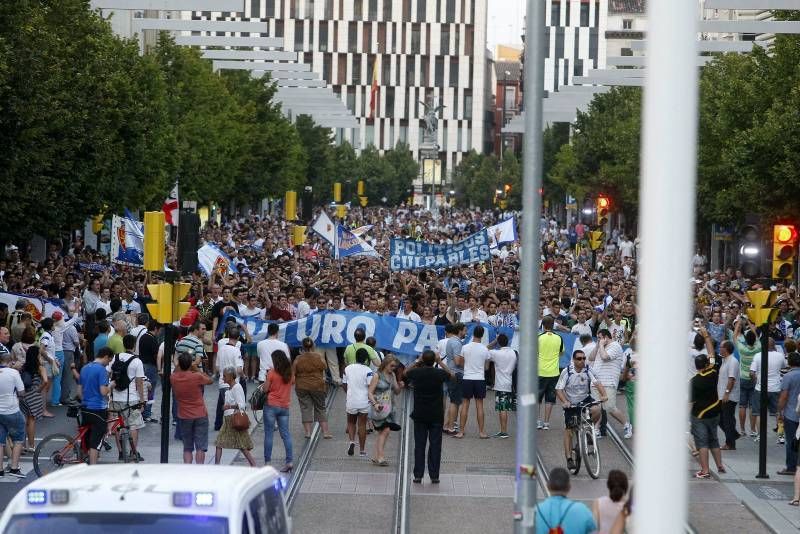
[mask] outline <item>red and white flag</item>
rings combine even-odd
[[[162,210],[165,214],[165,219],[168,224],[177,226],[178,222],[178,211],[179,207],[178,188],[178,182],[176,182],[172,190],[162,206]]]

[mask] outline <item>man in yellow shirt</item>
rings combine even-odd
[[[560,374],[559,365],[559,359],[564,350],[563,339],[552,331],[554,326],[554,319],[550,314],[542,319],[542,325],[544,332],[539,335],[538,342],[538,372],[539,388],[538,393],[539,411],[538,429],[549,430],[551,413],[556,400],[555,388]],[[543,398],[545,403],[544,420],[541,419],[541,408]]]

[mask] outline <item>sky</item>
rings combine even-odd
[[[497,44],[501,44],[522,45],[521,36],[523,32],[526,4],[526,0],[488,0],[487,46],[493,53]]]

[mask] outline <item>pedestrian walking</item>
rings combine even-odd
[[[177,414],[180,421],[180,433],[183,444],[183,460],[185,464],[197,463],[201,465],[205,463],[205,457],[208,447],[208,415],[203,394],[203,386],[213,383],[211,378],[198,368],[198,360],[190,352],[179,352],[178,357],[178,369],[170,376],[170,380],[177,405]]]
[[[624,472],[617,470],[611,470],[608,474],[607,484],[608,495],[594,500],[592,506],[592,512],[594,520],[597,525],[597,529],[596,534],[609,534],[618,516],[621,512],[625,502],[624,498],[628,491],[629,482],[627,477]]]
[[[720,450],[736,450],[736,441],[742,436],[736,429],[736,409],[739,399],[739,380],[740,374],[739,363],[733,355],[733,342],[724,339],[719,346],[720,365],[717,389],[717,393],[720,400],[720,418],[719,425],[725,436],[725,443]]]
[[[387,466],[388,462],[384,455],[385,444],[391,431],[398,431],[402,429],[395,419],[393,395],[399,394],[402,389],[403,383],[396,380],[395,372],[399,361],[391,356],[387,356],[382,361],[376,372],[372,376],[368,389],[368,396],[370,404],[369,417],[373,424],[375,430],[378,434],[376,442],[376,451],[372,461],[375,465]]]
[[[244,391],[239,379],[242,369],[229,366],[222,369],[221,378],[227,386],[224,396],[223,413],[223,423],[216,439],[215,464],[220,465],[223,449],[238,449],[247,460],[250,466],[255,467],[256,463],[251,451],[253,447],[252,439],[248,430],[241,430],[233,427],[233,416],[237,411],[244,413],[246,409],[246,401]]]
[[[38,345],[32,345],[27,349],[25,362],[20,372],[21,378],[25,387],[25,392],[21,399],[20,408],[26,419],[25,427],[27,440],[23,450],[24,454],[33,454],[35,447],[35,432],[36,422],[43,417],[44,406],[41,394],[47,381],[47,374],[40,356],[40,349]]]
[[[291,472],[293,468],[293,459],[291,435],[289,431],[289,412],[291,389],[294,379],[292,368],[288,355],[281,348],[273,351],[270,357],[273,367],[266,373],[264,383],[260,386],[267,397],[263,410],[264,428],[265,433],[264,446],[264,458],[267,465],[271,462],[273,445],[273,437],[276,421],[285,450],[285,459],[284,466],[280,471],[286,473]]]
[[[350,440],[347,451],[348,456],[354,456],[356,428],[358,432],[359,448],[360,457],[366,457],[366,427],[369,405],[368,387],[372,379],[373,372],[369,366],[371,360],[370,355],[366,348],[360,348],[355,351],[355,362],[346,366],[343,378],[343,385],[346,389],[347,434]]]
[[[99,451],[108,430],[108,397],[114,384],[110,382],[107,368],[113,355],[112,350],[108,347],[103,347],[93,354],[93,360],[82,367],[79,380],[78,395],[81,399],[81,422],[90,428],[86,439],[90,466],[98,463]]]
[[[222,428],[223,422],[225,398],[230,386],[224,380],[222,371],[230,366],[238,372],[237,377],[241,377],[243,372],[244,362],[242,355],[241,344],[239,340],[240,334],[238,326],[232,326],[228,328],[228,337],[219,341],[217,349],[217,357],[215,363],[216,367],[214,371],[218,377],[218,386],[219,390],[215,414],[214,430],[218,431]]]
[[[569,499],[568,495],[571,488],[569,474],[565,468],[557,467],[550,471],[548,485],[550,496],[537,506],[534,518],[536,534],[546,534],[554,532],[560,532],[572,534],[588,534],[596,531],[597,527],[590,510],[583,503]]]
[[[301,419],[304,429],[306,439],[310,439],[313,422],[319,422],[324,439],[331,439],[327,418],[325,371],[327,367],[322,355],[314,351],[314,345],[312,339],[307,337],[302,340],[303,352],[294,360],[293,365],[295,380],[295,390],[301,412]]]
[[[691,432],[697,449],[699,453],[700,471],[695,473],[695,478],[705,479],[710,478],[709,469],[709,451],[711,451],[719,473],[725,473],[726,471],[722,463],[720,448],[717,436],[717,427],[719,423],[720,403],[717,392],[718,373],[706,354],[701,354],[695,357],[695,365],[698,373],[692,378],[690,385],[691,421]]]
[[[157,321],[150,319],[148,314],[140,314],[140,320],[147,319],[146,331],[141,334],[138,340],[138,351],[139,357],[143,364],[145,376],[151,386],[148,388],[147,399],[143,411],[143,417],[146,423],[158,423],[158,420],[152,417],[152,409],[154,401],[156,388],[159,384],[159,372],[157,360],[159,345],[157,337],[160,329],[160,325]]]
[[[25,474],[20,471],[19,462],[25,437],[25,420],[20,410],[19,399],[26,391],[19,372],[10,367],[12,358],[10,352],[4,351],[0,356],[0,450],[0,477],[4,472],[4,458],[6,449],[9,449],[10,459],[8,474],[13,477],[20,478],[25,478]],[[5,446],[9,437],[12,444],[10,448]]]
[[[798,417],[798,398],[800,398],[800,353],[792,352],[787,356],[789,370],[782,378],[777,414],[778,421],[783,423],[785,434],[785,467],[777,472],[781,475],[795,475],[798,463],[798,442],[794,437],[798,432],[800,417]]]
[[[414,454],[413,483],[420,483],[425,473],[426,457],[428,474],[432,483],[439,484],[442,439],[444,416],[443,393],[443,385],[453,379],[453,372],[445,365],[440,357],[432,350],[426,350],[405,372],[405,380],[413,389],[413,406],[411,418],[414,422]]]

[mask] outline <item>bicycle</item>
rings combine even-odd
[[[67,416],[77,418],[78,431],[75,437],[60,433],[48,435],[38,444],[34,452],[33,461],[35,473],[40,477],[58,470],[68,465],[87,463],[89,459],[88,435],[91,427],[82,421],[80,408],[74,405],[68,407]],[[120,447],[124,462],[139,463],[139,456],[128,426],[123,415],[133,410],[142,408],[144,403],[136,405],[132,405],[118,411],[109,410],[109,414],[116,413],[115,417],[107,418],[108,430],[106,436],[118,433]],[[107,452],[111,449],[111,445],[107,443],[104,436],[102,445]]]
[[[580,416],[573,416],[570,422],[570,429],[572,433],[572,439],[573,447],[571,453],[571,458],[575,467],[569,471],[575,476],[580,470],[582,458],[587,472],[591,478],[596,479],[599,477],[601,468],[601,460],[593,423],[591,419],[591,407],[601,404],[601,401],[593,401],[593,402],[580,405]]]

